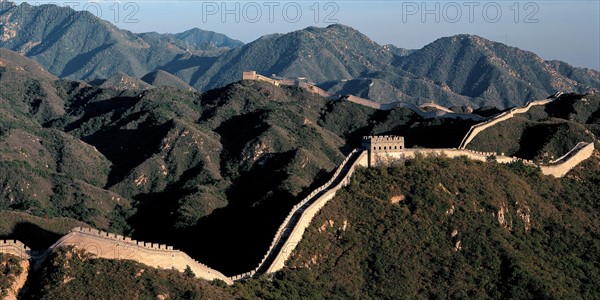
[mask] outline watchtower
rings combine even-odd
[[[257,79],[257,75],[256,71],[244,71],[242,74],[242,79],[245,80],[255,80]]]
[[[401,153],[405,149],[404,138],[405,137],[399,136],[385,135],[387,136],[364,136],[363,138],[362,145],[363,149],[368,150],[369,156],[369,166],[376,165],[378,160],[385,157],[390,156],[394,156],[393,154]]]

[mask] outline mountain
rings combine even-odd
[[[579,68],[571,66],[567,63],[556,60],[546,61],[546,63],[553,67],[557,72],[563,76],[570,78],[587,86],[594,87],[597,91],[597,87],[600,86],[600,72],[591,69],[585,68]]]
[[[175,38],[188,44],[192,47],[198,49],[202,49],[207,47],[228,48],[230,49],[239,47],[243,45],[241,41],[230,38],[223,34],[217,33],[212,31],[208,31],[202,30],[198,28],[194,28],[189,30],[179,33],[173,35]]]
[[[480,105],[494,105],[498,107],[507,107],[523,104],[526,100],[543,99],[557,91],[585,92],[589,88],[599,88],[597,80],[600,73],[589,70],[585,76],[583,70],[570,74],[558,72],[554,67],[532,52],[525,51],[473,35],[460,35],[451,37],[442,38],[406,56],[400,58],[394,63],[397,67],[414,75],[430,79],[438,85],[446,85],[449,90],[465,96],[472,97],[474,102]]]
[[[126,30],[122,30],[108,22],[100,19],[88,12],[77,12],[70,8],[53,5],[32,6],[25,2],[19,5],[11,5],[9,1],[0,12],[0,33],[1,31],[0,47],[7,48],[25,55],[37,61],[51,73],[61,78],[82,79],[87,80],[99,78],[106,79],[119,72],[139,78],[161,66],[166,65],[180,55],[193,51],[195,55],[207,56],[218,55],[223,50],[202,51],[186,44],[193,43],[197,35],[186,36],[190,41],[180,40],[141,34],[137,35]],[[225,45],[236,43],[222,35],[207,33],[203,41],[208,44]],[[216,40],[210,40],[213,36]]]
[[[200,91],[222,87],[239,79],[243,71],[254,70],[261,74],[293,78],[302,77],[330,88],[335,94],[356,92],[382,102],[407,101],[415,103],[434,102],[442,105],[471,107],[490,106],[505,108],[546,97],[558,91],[582,93],[600,89],[600,72],[588,69],[576,68],[559,61],[545,61],[536,54],[471,35],[463,35],[441,38],[418,50],[407,50],[391,45],[380,45],[353,28],[337,24],[324,28],[310,27],[285,34],[267,35],[245,45],[224,35],[195,28],[178,34],[161,34],[154,32],[136,34],[123,30],[86,12],[77,12],[69,8],[52,5],[31,6],[25,3],[18,5],[6,4],[0,12],[0,46],[24,54],[40,63],[57,77],[90,81],[107,79],[120,72],[137,79],[160,69],[178,77],[185,83]]]
[[[0,79],[3,85],[0,127],[2,148],[0,162],[8,171],[0,180],[0,190],[5,191],[0,207],[21,210],[40,215],[70,217],[103,229],[133,233],[136,238],[172,244],[231,274],[251,269],[264,253],[273,233],[289,209],[312,188],[324,182],[327,176],[351,149],[360,146],[362,135],[399,133],[407,136],[407,145],[456,147],[472,122],[423,120],[407,108],[381,112],[348,102],[330,101],[296,87],[277,87],[261,82],[238,82],[201,94],[170,87],[155,87],[151,89],[133,89],[126,74],[118,74],[100,86],[94,86],[81,82],[56,79],[31,60],[4,49],[2,63],[12,68],[3,67]],[[185,242],[188,234],[201,236],[216,247],[198,248]],[[233,255],[245,242],[260,245],[240,254]],[[220,258],[225,252],[236,258],[224,261]],[[31,78],[20,69],[36,71]],[[426,136],[437,136],[441,138],[427,141]],[[226,233],[233,238],[223,241],[222,236]],[[56,106],[54,110],[37,108],[51,107]]]
[[[103,188],[106,183],[112,163],[94,147],[62,131],[47,127],[55,120],[64,117],[68,112],[66,105],[65,89],[70,87],[87,88],[86,84],[79,82],[66,82],[58,80],[33,61],[18,54],[5,49],[0,49],[0,160],[3,171],[0,177],[2,187],[0,207],[4,209],[12,208],[47,216],[66,216],[104,227],[109,227],[110,212],[117,205],[127,206],[129,201]]]
[[[147,74],[140,79],[151,85],[156,87],[160,87],[167,86],[177,88],[186,91],[193,91],[194,89],[179,78],[165,71],[161,70],[158,70]]]
[[[558,72],[556,63],[548,63],[535,54],[471,35],[461,35],[439,39],[419,50],[405,51],[389,45],[381,46],[354,29],[341,25],[332,25],[326,28],[311,27],[282,35],[269,35],[236,49],[226,52],[207,68],[201,68],[193,74],[183,77],[199,90],[217,87],[238,79],[243,70],[255,70],[264,75],[275,74],[282,77],[305,77],[334,93],[355,94],[383,102],[406,101],[415,103],[434,102],[447,106],[493,106],[504,108],[523,104],[530,100],[542,99],[558,91],[584,92],[588,90],[600,88],[599,72],[565,66]]]
[[[320,82],[338,79],[349,79],[361,76],[361,74],[389,69],[390,64],[395,59],[391,50],[381,47],[370,39],[354,29],[341,25],[332,25],[325,28],[310,27],[283,35],[279,34],[264,36],[253,42],[229,51],[221,56],[205,71],[199,71],[191,77],[190,84],[200,90],[218,87],[239,79],[243,70],[255,70],[262,74],[270,75],[274,74],[285,77],[306,77],[315,82]]]
[[[544,177],[534,168],[518,164],[508,166],[457,159],[437,158],[419,158],[406,164],[357,170],[349,185],[340,191],[320,212],[309,226],[284,269],[277,273],[239,282],[232,286],[198,280],[172,270],[158,270],[129,260],[90,259],[87,254],[75,249],[63,249],[50,255],[28,293],[42,299],[53,299],[58,297],[77,298],[85,291],[85,298],[119,297],[132,298],[156,298],[166,295],[174,298],[217,299],[376,299],[401,297],[414,298],[566,299],[595,299],[599,297],[599,274],[596,263],[600,258],[598,234],[600,230],[597,196],[600,191],[600,158],[596,155],[563,179]]]
[[[42,249],[63,235],[68,227],[86,224],[137,239],[172,245],[229,276],[257,267],[281,221],[298,201],[329,179],[334,169],[352,149],[360,147],[363,135],[403,135],[408,147],[456,148],[474,121],[422,118],[407,108],[379,111],[347,101],[326,99],[294,86],[277,86],[258,81],[240,81],[202,93],[165,86],[150,89],[108,88],[54,77],[33,60],[1,48],[0,65],[0,179],[0,238],[27,240],[36,249]],[[561,180],[541,175],[538,169],[518,163],[507,166],[459,159],[419,158],[396,166],[357,170],[350,184],[317,215],[283,272],[228,287],[196,281],[168,270],[156,271],[130,261],[95,260],[73,249],[51,254],[30,282],[34,298],[78,297],[85,290],[89,299],[113,294],[116,281],[130,298],[170,294],[190,298],[206,289],[211,291],[207,297],[260,298],[331,298],[337,295],[361,299],[403,294],[419,297],[446,298],[451,295],[482,297],[488,295],[519,298],[573,298],[576,293],[597,299],[597,254],[599,163],[597,154]],[[600,133],[600,99],[594,95],[566,94],[551,104],[530,110],[523,120],[537,129],[526,135],[510,128],[479,143],[485,147],[511,147],[514,141],[531,140],[530,154],[545,159],[545,152],[568,150],[570,142]],[[190,243],[191,236],[203,243]],[[152,288],[139,292],[139,285]],[[127,79],[125,74],[113,78]]]

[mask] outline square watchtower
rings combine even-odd
[[[364,136],[363,138],[362,145],[363,149],[368,150],[369,158],[369,166],[375,165],[379,158],[387,156],[392,153],[399,153],[403,151],[405,147],[404,137],[400,136],[387,135],[385,136]]]

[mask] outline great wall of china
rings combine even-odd
[[[261,81],[273,84],[277,86],[284,85],[293,86],[297,86],[325,98],[332,100],[336,100],[340,99],[379,110],[391,110],[397,107],[403,107],[411,110],[420,116],[426,118],[438,118],[468,119],[476,121],[483,121],[485,118],[475,114],[465,114],[457,113],[433,103],[425,103],[418,106],[409,102],[398,101],[387,103],[380,103],[372,100],[351,95],[334,95],[326,91],[311,83],[306,82],[302,79],[272,78],[258,74],[254,71],[243,72],[242,80],[250,80]],[[424,108],[432,108],[437,111],[425,111]]]
[[[542,106],[547,104],[559,98],[562,92],[558,92],[550,98],[546,99],[528,102],[525,106],[521,107],[516,107],[504,112],[497,115],[481,123],[476,124],[472,126],[461,142],[459,146],[460,149],[465,149],[468,144],[482,131],[501,122],[509,119],[513,117],[517,114],[522,114],[528,112],[532,107],[537,106]]]
[[[510,157],[491,152],[481,152],[469,150],[460,147],[451,149],[404,149],[404,139],[399,137],[383,137],[365,137],[363,149],[354,149],[340,165],[327,183],[311,192],[307,197],[294,206],[277,231],[266,254],[255,269],[239,275],[229,277],[196,261],[184,253],[169,246],[140,242],[122,236],[88,228],[75,228],[44,252],[33,252],[25,245],[18,241],[0,241],[0,253],[12,254],[25,260],[41,261],[54,248],[71,245],[85,250],[98,257],[110,259],[130,259],[156,268],[184,270],[189,266],[197,277],[208,280],[218,279],[230,284],[237,280],[247,279],[257,274],[277,272],[282,269],[314,217],[335,195],[337,191],[349,183],[352,175],[358,166],[367,167],[412,158],[420,154],[427,156],[464,157],[480,161],[494,160],[499,163],[510,163],[518,161],[535,166],[533,162],[514,157]],[[540,167],[543,174],[561,177],[593,154],[595,144],[582,142],[562,157],[554,161],[549,165]],[[471,141],[474,136],[482,130],[509,118],[518,113],[526,112],[531,106],[547,104],[554,99],[533,102],[522,108],[513,109],[487,121],[484,125],[472,128],[462,141]]]
[[[45,251],[33,251],[22,243],[20,241],[8,240],[0,242],[0,253],[5,253],[13,255],[25,260],[31,260],[38,262],[44,259],[52,251],[57,248],[67,246],[75,246],[92,254],[97,258],[116,259],[127,259],[136,261],[156,268],[167,269],[175,269],[182,272],[189,266],[194,273],[200,278],[209,280],[220,279],[231,285],[233,281],[223,274],[200,263],[181,251],[172,249],[173,247],[160,244],[140,242],[120,235],[105,232],[90,228],[75,227],[71,232],[61,238]]]

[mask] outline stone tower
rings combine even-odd
[[[369,166],[377,165],[378,161],[386,158],[389,154],[402,152],[405,148],[404,141],[404,137],[400,136],[364,136],[363,138],[362,145],[363,149],[368,150],[369,156]]]

